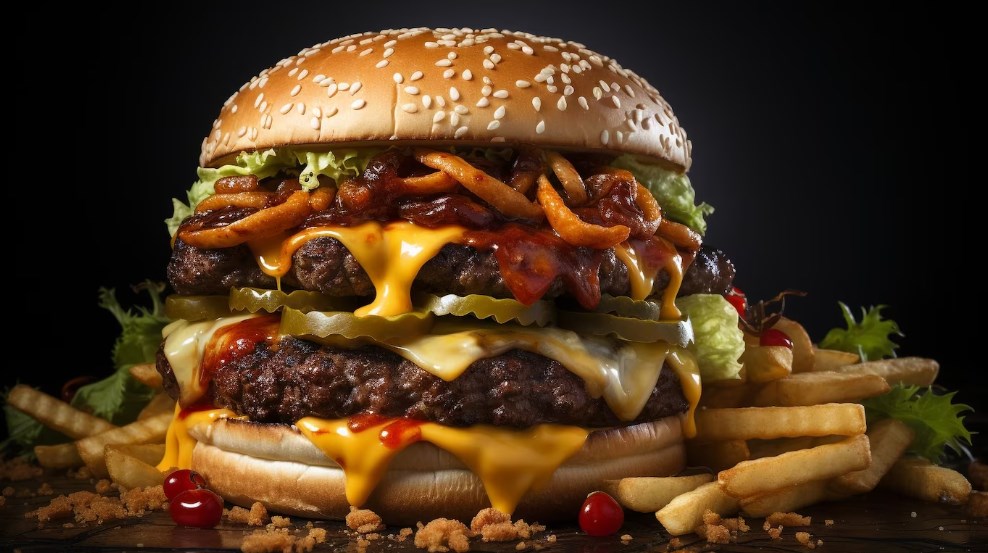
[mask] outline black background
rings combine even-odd
[[[70,375],[108,373],[116,326],[111,316],[95,306],[99,286],[117,287],[125,301],[135,299],[127,287],[146,278],[163,279],[170,248],[163,220],[171,214],[171,197],[181,197],[194,179],[200,145],[223,100],[258,71],[314,43],[355,32],[417,25],[508,28],[570,39],[613,57],[651,81],[671,104],[695,145],[691,177],[699,198],[716,206],[705,242],[728,251],[738,269],[736,284],[754,298],[765,298],[786,287],[806,290],[810,296],[790,302],[789,313],[804,322],[816,340],[839,322],[838,299],[856,307],[884,303],[905,332],[899,354],[930,356],[942,361],[940,383],[961,390],[959,400],[988,407],[979,391],[984,353],[979,321],[984,318],[983,285],[971,263],[978,261],[980,245],[972,236],[981,208],[965,194],[977,187],[972,168],[983,155],[976,148],[975,99],[972,14],[889,5],[868,11],[798,3],[773,7],[735,3],[718,6],[608,2],[570,8],[535,2],[426,2],[289,3],[204,5],[187,13],[163,4],[151,15],[74,30],[57,57],[72,67],[71,76],[48,75],[66,81],[52,113],[68,139],[53,146],[80,161],[66,176],[59,165],[45,167],[41,179],[59,187],[53,222],[56,249],[45,247],[46,240],[22,240],[14,229],[17,276],[41,290],[13,294],[21,318],[47,331],[33,358],[6,375],[54,391]]]

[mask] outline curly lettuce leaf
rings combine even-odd
[[[252,152],[243,152],[238,155],[233,164],[224,165],[218,168],[199,168],[197,172],[199,180],[195,182],[187,193],[187,204],[178,199],[173,199],[173,216],[165,221],[168,227],[170,235],[174,236],[183,220],[192,214],[195,207],[198,203],[215,192],[215,182],[221,178],[232,176],[256,175],[260,180],[281,173],[297,175],[304,190],[311,190],[318,187],[318,176],[328,176],[338,181],[345,176],[356,176],[364,171],[371,157],[381,150],[372,148],[339,150],[322,152],[297,151],[283,148]]]
[[[737,379],[741,366],[739,359],[744,351],[743,333],[739,328],[739,319],[738,312],[723,296],[715,294],[696,294],[676,298],[676,305],[691,322],[694,333],[694,341],[687,347],[697,359],[703,381]]]
[[[881,312],[886,306],[882,305],[868,309],[862,308],[862,318],[860,323],[856,321],[849,307],[842,302],[838,302],[847,325],[847,329],[835,328],[830,330],[819,344],[821,348],[845,351],[858,354],[862,361],[876,360],[888,357],[895,357],[895,351],[899,346],[890,339],[891,335],[899,336],[903,335],[894,321],[881,318]]]
[[[695,204],[695,192],[688,177],[683,173],[668,170],[656,165],[640,162],[635,157],[626,154],[619,157],[612,163],[613,166],[631,171],[639,182],[645,185],[652,193],[660,205],[665,216],[672,220],[686,225],[702,235],[705,234],[707,225],[704,216],[714,213],[714,207],[704,202]]]
[[[948,447],[959,454],[964,452],[963,442],[971,445],[971,434],[964,426],[962,413],[973,410],[969,405],[951,403],[956,391],[939,395],[928,388],[898,384],[885,394],[861,401],[866,409],[866,414],[869,426],[873,421],[888,418],[895,418],[907,424],[915,433],[915,438],[909,450],[934,462],[939,462]]]

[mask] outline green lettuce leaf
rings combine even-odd
[[[703,381],[737,379],[741,366],[739,359],[744,351],[743,333],[739,328],[739,318],[737,310],[719,294],[695,294],[676,299],[676,305],[692,323],[694,334],[694,341],[687,347],[697,359]]]
[[[688,177],[683,173],[667,170],[657,165],[642,163],[630,155],[622,155],[612,162],[613,166],[631,171],[639,181],[651,191],[662,208],[663,214],[671,220],[684,224],[703,235],[707,227],[704,217],[714,212],[714,208],[706,202],[695,205],[695,192]]]
[[[215,182],[221,178],[232,176],[255,175],[261,180],[281,173],[297,175],[304,190],[311,190],[318,187],[318,176],[328,176],[338,181],[344,176],[356,176],[363,172],[371,157],[381,150],[376,148],[350,149],[322,152],[297,151],[283,148],[252,152],[243,152],[238,155],[234,163],[215,168],[199,168],[197,172],[199,180],[195,182],[187,193],[187,204],[178,199],[173,199],[173,216],[165,221],[171,235],[174,236],[183,220],[191,215],[196,205],[205,198],[213,194]]]
[[[907,424],[915,433],[915,438],[909,450],[934,462],[939,462],[945,452],[945,448],[949,448],[958,453],[963,453],[964,449],[962,441],[971,444],[971,434],[964,426],[962,413],[972,410],[970,406],[963,404],[953,404],[952,400],[956,392],[939,395],[928,388],[898,384],[887,393],[861,401],[866,409],[866,414],[869,426],[873,421],[888,418],[895,418]]]
[[[846,304],[838,302],[847,326],[847,329],[835,328],[830,330],[819,344],[821,348],[845,351],[859,354],[862,361],[875,360],[895,356],[895,349],[900,347],[889,338],[893,335],[903,336],[896,322],[882,318],[881,312],[886,306],[882,305],[866,310],[862,307],[862,318],[860,324],[856,321],[852,312]]]

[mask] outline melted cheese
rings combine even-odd
[[[176,405],[175,414],[166,434],[166,448],[164,457],[157,467],[159,471],[165,472],[173,468],[191,468],[192,452],[197,442],[188,433],[188,428],[204,423],[209,423],[221,418],[239,418],[233,411],[226,409],[210,409],[183,413],[180,406]]]
[[[678,294],[683,280],[682,257],[674,247],[664,239],[660,237],[655,238],[664,242],[669,254],[661,267],[651,268],[647,267],[640,254],[631,242],[625,242],[614,247],[615,253],[619,260],[627,267],[631,289],[631,297],[639,301],[644,300],[652,294],[654,283],[660,269],[665,269],[671,279],[662,294],[660,315],[663,320],[673,320],[681,318],[681,313],[675,304],[675,299]]]
[[[377,222],[369,222],[354,227],[328,226],[305,229],[285,239],[281,237],[257,242],[250,245],[262,270],[269,275],[280,279],[290,270],[292,254],[308,241],[320,237],[329,237],[339,240],[353,255],[367,274],[375,287],[376,295],[372,303],[353,312],[359,316],[371,315],[390,316],[406,313],[412,309],[410,294],[412,284],[421,267],[438,253],[443,246],[459,239],[467,231],[463,227],[455,226],[431,229],[402,221],[383,225]]]
[[[205,350],[215,333],[222,328],[256,316],[251,314],[247,315],[222,318],[217,320],[193,323],[185,320],[178,320],[165,327],[162,332],[164,340],[163,351],[180,385],[179,405],[191,405],[205,393],[205,388],[200,381],[199,371]]]
[[[695,413],[702,391],[700,371],[695,358],[687,351],[671,351],[666,359],[668,365],[676,372],[685,398],[689,405],[688,411],[682,420],[683,433],[686,438],[692,438],[696,436]]]

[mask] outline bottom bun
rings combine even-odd
[[[343,470],[293,427],[225,419],[190,429],[192,435],[199,440],[193,454],[193,469],[203,474],[212,489],[229,501],[247,507],[257,500],[271,511],[312,518],[344,519],[350,507],[345,495]],[[602,480],[636,476],[669,476],[683,469],[685,462],[680,417],[674,416],[656,421],[593,431],[581,449],[558,468],[547,485],[526,494],[513,516],[543,522],[574,517],[587,494],[601,488]],[[389,525],[408,525],[441,517],[454,518],[468,522],[480,510],[490,506],[482,481],[454,456],[427,442],[417,442],[396,456],[364,507],[376,511]]]

